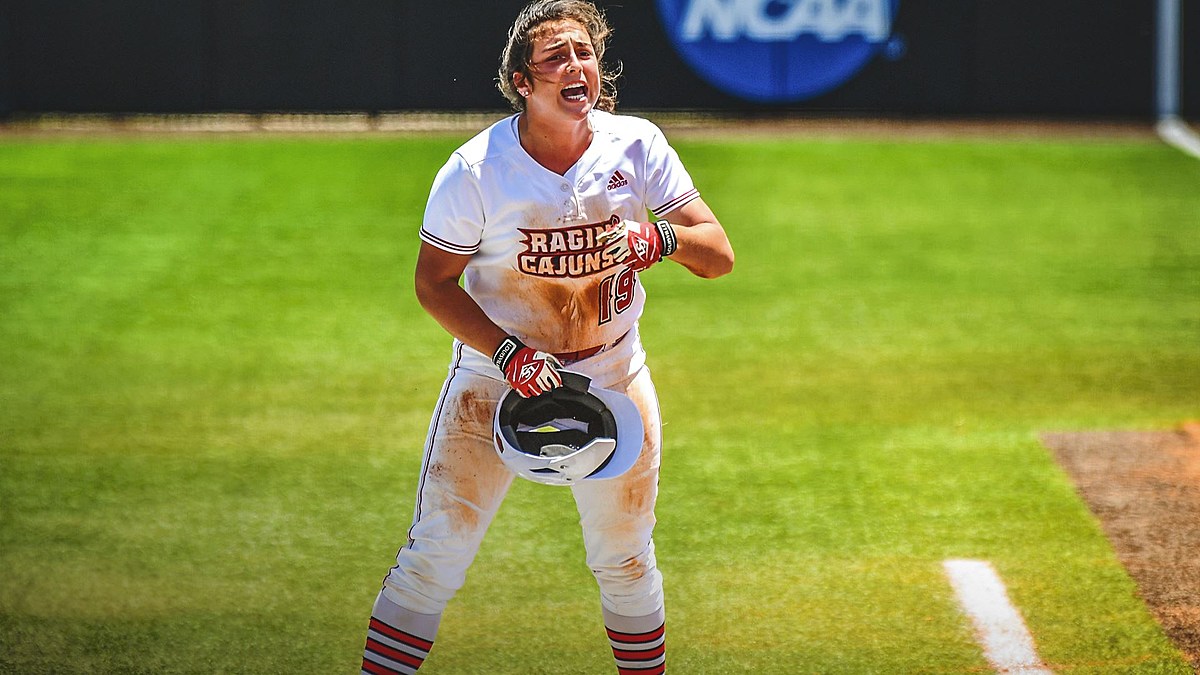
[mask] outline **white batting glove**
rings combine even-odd
[[[599,242],[606,245],[605,252],[634,271],[643,271],[676,251],[678,242],[672,225],[664,219],[654,223],[623,220],[612,228],[599,235]]]
[[[559,370],[563,365],[552,355],[526,346],[513,336],[508,336],[500,344],[492,358],[504,374],[507,381],[520,396],[528,398],[544,393],[562,385],[562,379]]]

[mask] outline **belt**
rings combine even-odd
[[[628,333],[622,335],[610,343],[603,344],[577,351],[551,354],[563,364],[577,362],[596,355],[619,344],[628,334]]]

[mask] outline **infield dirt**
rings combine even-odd
[[[1116,549],[1117,555],[1135,581],[1141,595],[1162,627],[1195,668],[1200,672],[1200,554],[1200,441],[1200,423],[1190,422],[1175,431],[1161,432],[1120,431],[1042,434],[1042,440],[1073,479],[1077,487]]]

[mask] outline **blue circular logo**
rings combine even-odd
[[[887,46],[899,0],[655,0],[670,41],[688,65],[704,79],[725,92],[748,100],[766,102],[791,102],[810,98],[835,88],[852,78],[873,56]]]

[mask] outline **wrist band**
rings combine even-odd
[[[655,221],[655,225],[663,242],[662,256],[667,257],[674,253],[678,247],[678,241],[673,227],[666,219]]]
[[[492,358],[493,362],[503,371],[508,363],[519,350],[526,346],[513,336],[507,336],[501,341]]]

